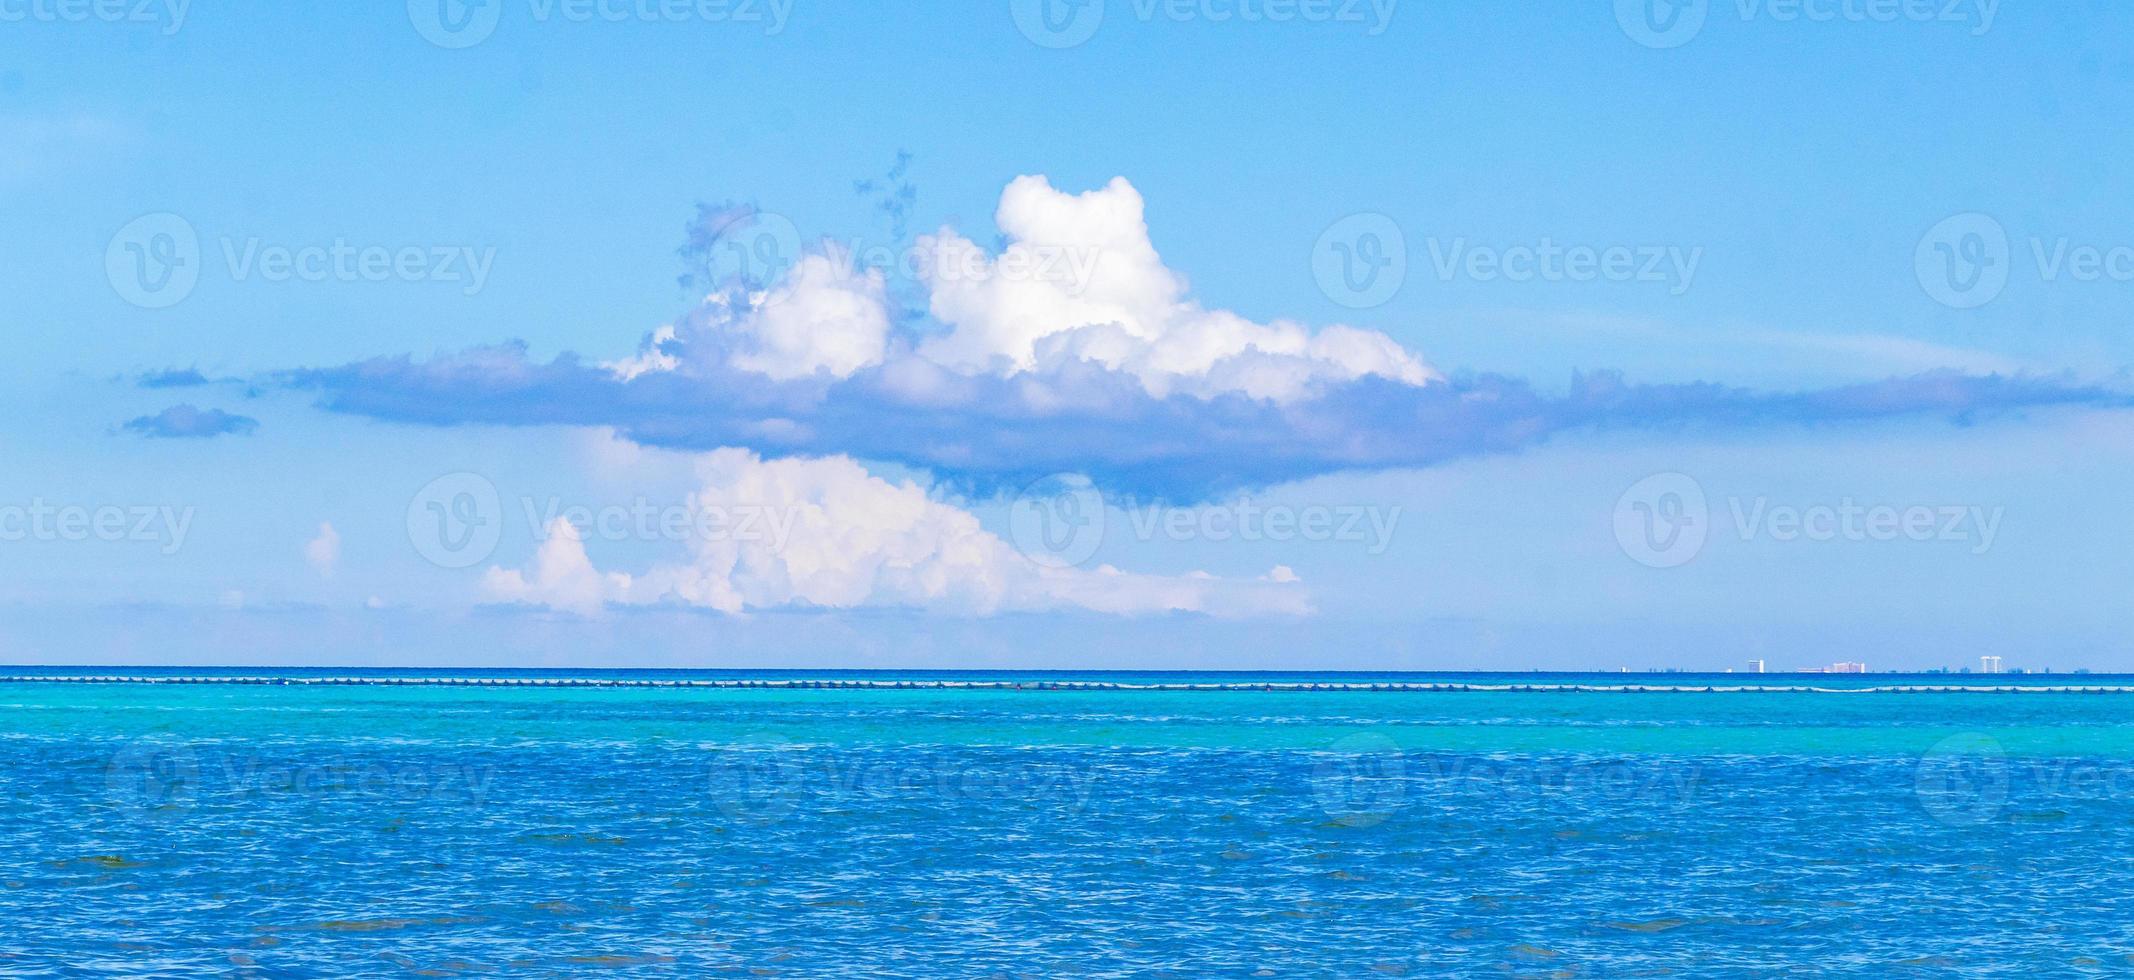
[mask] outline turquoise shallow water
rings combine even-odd
[[[2120,926],[2134,891],[2134,693],[1714,693],[869,690],[69,683],[0,683],[0,974],[249,972],[271,976],[601,972],[819,976],[884,975],[1756,975],[1809,967],[1838,972],[2122,972],[2134,966],[2134,942]]]

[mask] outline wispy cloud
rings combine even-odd
[[[136,379],[137,386],[144,389],[161,389],[204,386],[211,381],[195,368],[164,370],[144,373]]]
[[[210,438],[226,434],[249,435],[259,427],[256,419],[215,409],[202,409],[188,403],[173,406],[153,415],[141,416],[124,423],[123,429],[151,438]]]

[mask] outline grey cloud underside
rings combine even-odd
[[[1470,456],[1514,451],[1573,429],[1732,429],[1829,424],[1918,416],[1962,424],[2028,408],[2063,406],[2124,408],[2134,404],[2125,392],[2059,377],[1971,375],[1945,371],[1797,393],[1762,393],[1714,384],[1630,384],[1614,371],[1578,375],[1565,395],[1545,395],[1523,380],[1495,375],[1466,376],[1421,387],[1371,377],[1326,387],[1318,396],[1284,405],[1235,396],[1153,398],[1133,378],[1081,361],[1037,375],[972,377],[946,372],[909,357],[841,381],[780,382],[736,371],[656,372],[628,380],[570,356],[535,364],[514,344],[416,362],[404,356],[284,373],[283,385],[316,392],[327,410],[404,423],[609,426],[642,444],[682,449],[740,446],[768,454],[842,454],[921,467],[972,491],[987,492],[1055,472],[1084,472],[1108,489],[1181,501],[1339,471],[1421,467]]]

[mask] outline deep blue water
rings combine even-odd
[[[1839,973],[2107,973],[2134,968],[2134,805],[2134,694],[1124,692],[155,685],[0,683],[0,975],[249,973],[270,976],[664,973],[754,976],[1113,975],[1766,975],[1806,968]]]

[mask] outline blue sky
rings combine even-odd
[[[52,2],[0,5],[0,331],[0,658],[20,662],[1335,667],[1801,667],[1849,658],[1878,667],[1959,666],[1999,652],[2013,665],[2134,669],[2127,636],[2129,413],[2134,242],[2125,127],[2134,93],[2133,19],[2115,4],[1690,3],[1692,26],[1652,35],[1635,0],[1543,10],[1484,4],[1233,5],[1109,2],[1080,10],[1086,41],[1019,29],[1019,1],[934,10],[792,0],[791,7],[494,1],[495,26],[464,48],[431,43],[423,2],[355,10],[153,4],[140,22]],[[947,227],[992,263],[1010,243],[1116,258],[1151,243],[1161,262],[1095,266],[1098,294],[1172,282],[1191,311],[1126,329],[1171,339],[1128,355],[1073,303],[850,273],[781,294],[792,253],[762,283],[696,276],[681,252],[704,204],[812,252],[906,254]],[[801,543],[713,549],[617,516],[695,502],[802,517]],[[433,480],[471,473],[496,491],[495,544],[462,568],[424,553]],[[1092,493],[1110,508],[1089,554],[1031,554],[1026,525]],[[144,297],[133,264],[175,226],[198,242],[191,287]],[[1328,274],[1372,232],[1406,254],[1398,276],[1359,294]],[[1025,328],[1053,337],[1030,364],[950,362]],[[340,245],[391,265],[274,273],[272,259]],[[1346,361],[1241,332],[1295,325],[1294,338],[1383,337]],[[1261,338],[1251,361],[1176,362],[1196,334]],[[546,549],[569,511],[623,522]],[[1273,511],[1331,529],[1229,531]],[[127,525],[126,532],[59,528],[63,512]],[[143,376],[189,368],[209,383],[143,386]],[[677,362],[630,378],[616,365],[651,353]],[[900,221],[875,206],[899,186],[912,189]],[[1668,538],[1685,503],[1697,532]]]

